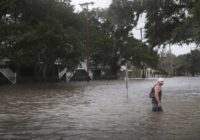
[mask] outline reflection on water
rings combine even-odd
[[[127,100],[125,85],[125,81],[95,81],[88,83],[84,82],[80,83],[69,83],[24,85],[8,86],[0,87],[0,139],[33,139],[40,140],[49,139],[55,140],[59,139],[68,140],[103,140],[101,139],[110,140],[134,140],[132,139],[141,140],[173,140],[186,140],[190,139],[194,140],[198,140],[200,136],[200,78],[171,78],[166,80],[163,89],[163,104],[164,112],[156,113],[151,113],[151,107],[150,100],[147,95],[150,89],[155,83],[156,80],[129,80],[129,97]]]

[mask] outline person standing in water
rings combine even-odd
[[[161,85],[162,87],[164,83],[164,79],[163,78],[159,78],[157,81],[157,83],[152,89],[152,111],[155,112],[161,112],[163,111],[161,101],[162,96],[162,92]]]

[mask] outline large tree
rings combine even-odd
[[[154,66],[155,68],[156,62],[157,54],[152,48],[138,40],[133,37],[132,30],[137,24],[139,18],[139,14],[141,11],[138,2],[138,6],[133,4],[132,2],[118,0],[114,0],[109,9],[94,9],[88,14],[89,18],[90,40],[89,42],[91,59],[92,63],[95,68],[100,68],[104,71],[109,68],[109,74],[116,75],[119,70],[121,65],[126,63],[128,61],[137,67],[141,68],[144,63],[150,66]],[[123,18],[123,20],[119,19]]]
[[[62,2],[58,2],[55,0],[15,0],[11,1],[3,0],[0,3],[0,26],[0,40],[0,46],[1,52],[5,52],[1,56],[1,58],[8,58],[12,66],[17,70],[23,67],[34,67],[37,71],[41,69],[43,72],[43,76],[45,77],[47,71],[52,72],[55,61],[59,60],[62,63],[69,68],[75,67],[79,62],[81,54],[79,41],[80,37],[79,31],[81,28],[78,16],[73,13],[73,8],[70,4],[69,0]]]
[[[144,11],[144,9],[142,6],[141,1],[133,0],[134,1],[126,0],[113,0],[111,5],[108,11],[109,18],[112,23],[113,23],[114,27],[114,33],[115,45],[117,49],[119,56],[119,60],[130,61],[134,65],[137,67],[144,68],[144,64],[150,66],[155,67],[156,63],[157,55],[153,48],[145,43],[141,42],[141,41],[134,38],[132,29],[135,28],[138,23],[140,16]]]
[[[116,49],[114,45],[113,29],[113,25],[112,24],[108,19],[106,15],[107,11],[108,10],[98,9],[93,9],[90,14],[90,22],[91,32],[90,36],[91,40],[90,42],[91,52],[91,58],[92,64],[94,68],[99,68],[103,71],[106,71],[106,67],[107,69],[108,67],[112,69],[113,63],[115,63],[116,53]],[[112,74],[113,70],[110,70],[109,73]]]
[[[199,26],[198,27],[199,11],[199,1],[197,0],[145,0],[143,4],[144,12],[146,13],[146,17],[147,21],[145,25],[147,42],[153,47],[162,45],[180,43],[180,44],[185,43],[195,42],[198,40],[196,34],[198,34]]]
[[[177,69],[175,69],[177,74],[179,75],[186,74],[191,74],[192,76],[196,76],[195,75],[200,73],[200,51],[198,50],[195,50],[191,51],[191,53],[186,54],[178,56],[175,61],[176,65],[175,68]]]

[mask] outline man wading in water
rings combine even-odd
[[[161,112],[163,111],[161,103],[162,91],[161,87],[164,83],[164,79],[163,78],[159,78],[157,81],[157,84],[153,87],[151,93],[152,103],[153,107],[152,105],[152,110],[153,112],[157,112],[161,111]]]

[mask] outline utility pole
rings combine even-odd
[[[89,66],[90,68],[89,59],[90,54],[89,47],[89,26],[88,17],[89,5],[93,5],[95,3],[93,2],[85,2],[87,3],[78,4],[83,8],[81,9],[85,10],[86,18],[86,63],[87,69],[86,70],[88,74],[89,77]],[[88,76],[88,80],[89,82],[89,78]]]
[[[127,95],[127,99],[128,97],[128,64],[126,60],[126,64],[125,77],[126,83]]]
[[[140,30],[141,42],[143,41],[143,29],[145,28],[139,28],[135,30]]]
[[[145,65],[146,64],[142,63],[142,77],[143,79],[146,78],[145,69]],[[143,29],[142,27],[135,30],[140,30],[141,42],[143,42],[143,31],[144,27]]]
[[[174,73],[172,72],[174,71],[173,68],[173,62],[172,57],[171,44],[169,44],[169,48],[170,60],[170,71],[171,77]]]

